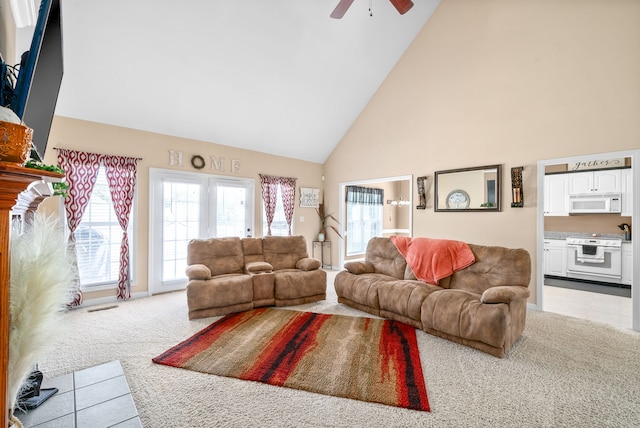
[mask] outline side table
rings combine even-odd
[[[325,241],[312,241],[312,257],[320,260],[322,264],[322,268],[329,267],[327,268],[332,268],[332,262],[331,258],[332,256],[331,251],[332,253],[331,241]],[[325,252],[328,251],[328,259],[329,263],[325,265]],[[316,257],[316,249],[320,249],[320,257]]]

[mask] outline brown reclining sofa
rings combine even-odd
[[[369,313],[408,324],[431,334],[477,349],[498,357],[503,357],[524,330],[531,269],[530,255],[526,250],[468,244],[475,257],[475,263],[440,280],[437,286],[418,280],[404,258],[390,238],[372,238],[368,244],[364,261],[346,262],[345,269],[337,274],[334,284],[339,302]]]
[[[186,292],[190,319],[209,317],[248,310],[262,306],[286,306],[303,304],[326,299],[326,272],[320,269],[321,261],[308,257],[306,239],[302,236],[267,236],[263,238],[240,238],[236,237],[201,239],[191,240],[188,245],[186,273],[189,279]]]

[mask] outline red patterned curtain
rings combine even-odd
[[[69,251],[76,262],[74,263],[75,271],[75,296],[73,301],[69,303],[69,306],[79,306],[82,302],[82,293],[80,283],[79,273],[77,265],[77,256],[75,244],[75,230],[80,223],[86,207],[88,205],[98,173],[100,165],[100,155],[96,154],[63,149],[58,150],[58,163],[65,172],[66,177],[66,181],[69,186],[68,193],[64,200],[65,209],[67,216],[67,225],[70,231],[68,252]]]
[[[267,235],[271,237],[271,224],[272,224],[276,208],[277,200],[277,193],[279,177],[260,174],[259,175],[261,182],[262,198],[264,202],[266,216],[267,218],[267,224],[268,228]]]
[[[117,298],[124,300],[131,298],[130,289],[130,265],[129,242],[127,232],[130,214],[133,203],[137,172],[137,163],[138,159],[134,158],[117,156],[105,156],[103,158],[113,204],[119,223],[123,231],[120,253],[119,277],[118,281]]]
[[[283,206],[285,214],[286,221],[288,226],[288,234],[291,235],[292,233],[292,223],[295,204],[295,198],[296,178],[280,177],[279,181],[281,188]]]

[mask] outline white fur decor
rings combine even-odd
[[[67,255],[67,243],[57,218],[36,214],[32,222],[26,225],[22,235],[13,230],[10,242],[10,331],[8,379],[8,390],[9,408],[13,410],[18,395],[26,377],[33,369],[39,357],[62,331],[60,317],[70,299],[70,288],[73,278],[72,261]]]

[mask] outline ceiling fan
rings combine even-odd
[[[336,19],[341,19],[350,7],[354,0],[340,0],[338,4],[329,17]],[[414,3],[410,0],[389,0],[398,11],[401,15],[405,13],[413,7]]]

